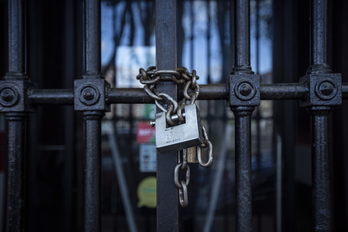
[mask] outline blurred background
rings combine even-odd
[[[311,206],[311,154],[309,114],[295,101],[263,101],[253,114],[252,125],[253,213],[253,231],[266,232],[279,231],[312,231]],[[29,119],[26,183],[27,198],[26,203],[27,231],[82,231],[84,154],[82,114],[73,112],[73,106],[39,106]],[[148,232],[156,230],[155,180],[156,172],[156,153],[154,141],[154,129],[148,125],[155,117],[155,106],[151,104],[118,104],[112,106],[103,121],[102,194],[102,231],[141,231]],[[234,116],[224,101],[198,101],[201,117],[214,147],[214,164],[209,168],[202,168],[196,164],[191,164],[191,181],[189,187],[189,206],[180,212],[181,231],[235,231],[234,158]],[[73,80],[82,76],[83,70],[83,0],[32,0],[27,2],[27,70],[29,77],[41,89],[73,89]],[[309,65],[310,1],[274,0],[251,0],[251,65],[254,72],[261,75],[261,83],[292,83],[304,76]],[[155,65],[155,1],[129,0],[101,0],[102,73],[113,88],[142,88],[136,77],[140,69]],[[199,84],[225,83],[233,67],[234,47],[233,10],[234,1],[212,0],[179,0],[178,17],[179,65],[198,72]],[[334,205],[334,224],[337,231],[347,231],[348,187],[347,182],[348,144],[345,140],[348,130],[346,101],[344,105],[333,110],[331,121],[332,127],[332,186]],[[334,72],[343,73],[343,81],[347,81],[347,47],[348,28],[341,22],[347,22],[348,1],[337,0],[329,3],[329,64]],[[4,214],[6,187],[6,122],[0,114],[0,225],[4,225]],[[0,0],[0,75],[4,76],[7,69],[7,1]]]

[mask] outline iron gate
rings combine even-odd
[[[153,99],[142,89],[127,89],[111,88],[108,82],[102,78],[100,63],[100,4],[98,0],[85,0],[85,67],[83,77],[74,81],[74,89],[40,89],[26,76],[24,5],[23,0],[13,0],[8,2],[8,71],[1,82],[0,91],[0,108],[8,122],[7,216],[6,221],[7,231],[23,231],[25,219],[23,215],[25,207],[23,185],[23,162],[26,152],[26,120],[36,105],[74,105],[74,109],[83,113],[85,124],[85,194],[84,225],[85,231],[100,231],[100,194],[101,120],[111,104],[124,103],[153,103]],[[313,213],[315,231],[332,231],[332,223],[329,162],[329,138],[328,117],[333,106],[342,105],[342,98],[348,96],[348,85],[341,84],[341,74],[332,73],[327,63],[327,1],[313,0],[312,4],[311,51],[311,64],[306,75],[300,79],[299,83],[286,83],[260,84],[260,77],[253,72],[250,66],[250,56],[249,1],[235,0],[235,63],[227,83],[216,85],[202,85],[199,100],[226,100],[235,116],[236,124],[236,203],[236,231],[251,231],[252,226],[251,181],[251,116],[261,100],[300,100],[300,106],[309,110],[312,119],[313,195]],[[176,152],[157,155],[157,231],[178,231],[179,221],[178,193],[173,181],[173,173],[168,171],[168,167],[175,167],[177,161]],[[156,0],[156,70],[174,70],[177,66],[177,2],[173,0],[164,1]],[[157,85],[158,90],[167,93],[175,99],[181,98],[181,92],[173,82],[160,81]]]

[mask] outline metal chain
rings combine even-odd
[[[188,164],[187,166],[187,150],[185,149],[181,151],[178,151],[178,162],[174,170],[174,182],[177,187],[179,191],[179,200],[180,204],[182,207],[186,207],[188,204],[188,199],[187,186],[189,185],[190,179],[190,168]],[[186,177],[185,181],[181,180],[180,182],[179,179],[180,169],[183,170],[187,169],[186,170]],[[180,155],[182,152],[182,163]]]
[[[168,125],[173,126],[185,122],[185,118],[183,111],[187,104],[195,104],[199,94],[200,88],[197,82],[199,78],[194,69],[191,74],[187,69],[183,67],[172,70],[156,70],[156,67],[152,66],[145,70],[142,68],[139,69],[139,73],[136,78],[143,84],[145,92],[154,99],[157,107],[164,112],[166,112],[166,121]],[[190,181],[190,168],[187,163],[187,149],[178,152],[178,161],[174,171],[174,182],[178,189],[179,193],[179,202],[182,207],[186,207],[188,203],[188,196],[187,187]],[[213,160],[212,144],[209,140],[208,135],[204,126],[201,127],[204,140],[202,144],[197,149],[197,153],[199,164],[204,167],[210,166]],[[177,84],[184,85],[183,92],[183,99],[181,100],[180,104],[168,94],[160,92],[156,89],[156,83],[159,81],[172,81]],[[208,161],[204,163],[202,156],[202,151],[204,148],[208,148]],[[180,170],[186,170],[186,177],[185,181],[179,179]],[[174,117],[178,120],[173,120]],[[182,153],[182,159],[180,158]]]
[[[209,141],[208,136],[206,130],[204,126],[202,126],[202,130],[204,139],[204,142],[199,147],[197,150],[197,156],[199,164],[204,167],[209,167],[213,161],[212,143]],[[203,148],[208,148],[208,161],[206,162],[203,161],[202,156],[202,149],[205,149]]]
[[[156,105],[164,112],[169,113],[169,115],[167,118],[167,122],[170,126],[175,124],[170,120],[171,116],[177,114],[178,107],[175,107],[179,104],[172,98],[168,94],[157,91],[156,87],[156,83],[161,80],[172,81],[178,84],[184,85],[183,93],[184,97],[180,105],[178,119],[179,117],[180,122],[184,122],[184,117],[182,117],[182,111],[187,103],[194,104],[199,94],[199,86],[196,81],[200,78],[196,75],[196,71],[194,69],[191,74],[187,69],[182,67],[171,70],[156,70],[155,66],[150,66],[146,71],[142,68],[139,69],[139,73],[136,78],[144,85],[144,89],[148,95],[152,97],[155,101]],[[174,109],[170,112],[167,110],[164,103],[169,103],[168,110],[172,104]]]

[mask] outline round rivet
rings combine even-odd
[[[14,92],[10,89],[5,89],[1,92],[1,96],[2,100],[6,101],[7,102],[11,102],[14,98]]]
[[[323,95],[328,96],[332,94],[334,90],[334,88],[335,88],[333,84],[329,82],[324,82],[320,84],[319,89],[319,90]]]
[[[241,95],[246,96],[250,95],[252,91],[252,86],[248,83],[243,83],[241,84],[240,84],[238,89]]]
[[[329,100],[333,98],[336,94],[337,93],[337,89],[334,83],[329,80],[324,80],[320,82],[316,85],[316,92],[317,96],[323,100]]]
[[[5,87],[0,90],[0,104],[4,106],[9,107],[15,105],[15,104],[18,100],[19,99],[17,91],[11,87]]]
[[[80,98],[80,100],[83,104],[88,105],[92,105],[97,103],[99,99],[100,94],[99,93],[96,87],[92,86],[87,86],[83,88],[82,87]]]
[[[84,89],[83,88],[82,94],[84,99],[88,101],[94,100],[93,99],[95,96],[95,90],[89,87],[88,87]]]
[[[235,93],[237,97],[241,100],[245,101],[250,100],[255,96],[256,92],[255,88],[254,87],[250,82],[244,81],[237,84],[236,83],[235,89]]]

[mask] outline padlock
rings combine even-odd
[[[180,124],[175,126],[167,127],[166,118],[165,112],[161,112],[156,114],[156,147],[159,152],[163,153],[180,150],[190,147],[198,146],[198,145],[202,144],[203,138],[198,108],[195,104],[190,104],[185,106],[185,123]]]

